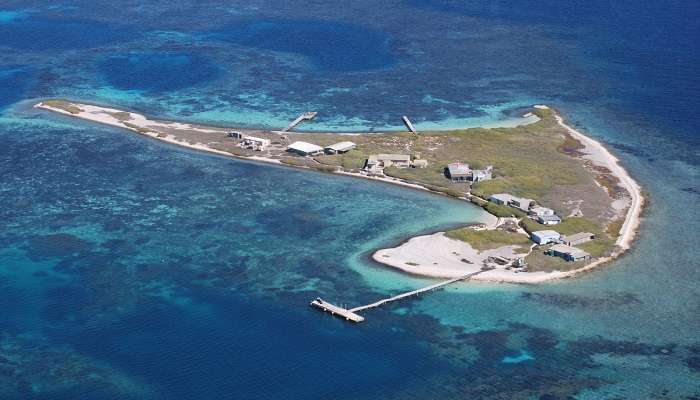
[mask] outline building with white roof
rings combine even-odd
[[[558,232],[551,230],[544,230],[540,231],[536,231],[531,233],[531,239],[536,243],[542,245],[550,243],[555,243],[559,241],[561,236]]]
[[[459,162],[448,164],[448,171],[447,171],[452,182],[463,182],[467,181],[471,178],[472,172],[468,164],[461,163]]]
[[[542,215],[537,217],[537,221],[541,224],[546,225],[555,225],[561,223],[561,218],[558,216],[554,214],[555,215]]]
[[[554,210],[546,207],[539,206],[535,206],[530,209],[528,213],[529,215],[538,217],[543,216],[550,216],[555,214]]]
[[[567,261],[576,261],[585,260],[590,258],[590,254],[580,249],[563,244],[554,244],[547,252],[547,254],[563,258]]]
[[[287,151],[299,154],[305,156],[310,156],[314,155],[323,154],[324,150],[323,148],[317,145],[310,143],[301,141],[297,141],[287,146]]]
[[[269,139],[260,138],[251,136],[243,136],[241,143],[242,147],[252,149],[258,151],[264,151],[270,146],[271,142]]]
[[[325,147],[325,151],[329,154],[334,154],[345,153],[356,148],[356,144],[352,142],[348,141],[344,141],[342,142],[336,143],[332,145]]]
[[[595,234],[588,232],[581,232],[575,234],[562,237],[561,240],[563,243],[569,246],[574,246],[578,244],[582,244],[595,239]]]
[[[509,194],[505,193],[501,193],[497,194],[494,194],[489,197],[489,201],[501,205],[509,205],[509,204],[513,197]]]
[[[376,155],[370,155],[367,160],[366,168],[369,170],[376,170],[381,169],[392,166],[399,168],[407,168],[411,166],[411,156],[404,154],[378,154]]]
[[[480,170],[472,170],[471,176],[471,180],[474,182],[478,182],[492,179],[493,166],[488,165],[486,169]]]

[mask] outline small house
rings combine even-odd
[[[555,243],[559,241],[561,236],[558,232],[551,230],[544,230],[540,231],[536,231],[531,233],[531,238],[536,244],[543,245],[551,243]]]
[[[568,261],[576,261],[585,260],[590,258],[590,254],[580,249],[563,244],[554,244],[549,250],[548,248],[547,254],[554,256],[560,257]]]
[[[452,182],[465,182],[469,180],[471,176],[471,170],[468,164],[464,164],[459,162],[448,164],[447,173]]]
[[[251,136],[243,136],[241,143],[242,147],[258,151],[264,151],[270,146],[271,142],[269,139],[260,138]]]
[[[593,233],[585,232],[581,232],[568,236],[562,237],[562,242],[569,246],[573,246],[584,243],[588,242],[595,239],[595,235]]]
[[[346,141],[341,142],[331,145],[324,148],[325,152],[329,154],[338,154],[345,153],[352,150],[356,148],[356,144],[352,142]]]
[[[376,170],[385,168],[393,166],[399,168],[407,168],[411,166],[411,156],[402,154],[380,154],[376,155],[371,155],[369,156],[366,164],[366,168],[370,170]]]
[[[531,206],[535,203],[534,200],[530,199],[511,196],[511,199],[508,205],[519,209],[525,212],[528,212]]]
[[[478,182],[492,179],[493,166],[487,166],[486,169],[480,170],[472,170],[471,173],[471,178],[472,182]]]
[[[296,153],[303,156],[310,156],[322,154],[324,153],[324,149],[317,145],[310,143],[301,141],[297,141],[287,146],[287,151],[290,152]]]
[[[424,159],[414,159],[412,163],[412,167],[417,168],[426,168],[428,165],[428,160]]]
[[[243,135],[241,132],[237,131],[229,131],[228,133],[227,131],[227,136],[236,139],[243,139]]]
[[[509,194],[503,193],[499,193],[501,194],[494,194],[489,197],[489,201],[490,201],[496,204],[503,205],[508,205],[513,197]]]
[[[540,224],[547,225],[555,225],[561,223],[561,218],[558,216],[554,214],[555,215],[542,215],[538,217],[537,216],[537,220]]]
[[[546,207],[539,206],[535,206],[530,209],[528,213],[531,216],[537,217],[544,216],[550,216],[555,214],[554,210],[551,209]]]

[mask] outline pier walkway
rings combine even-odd
[[[282,132],[288,132],[302,122],[311,120],[316,117],[317,113],[318,112],[305,112],[302,114],[290,123],[287,127],[282,130]]]
[[[331,304],[319,298],[312,301],[310,305],[321,310],[344,318],[349,321],[358,322],[362,322],[365,318],[356,313],[378,307],[388,303],[419,295],[426,292],[438,290],[443,288],[448,285],[461,281],[466,280],[485,271],[482,270],[437,283],[426,287],[404,293],[391,297],[379,300],[373,303],[348,309]]]
[[[414,127],[412,123],[408,118],[407,116],[403,116],[402,119],[405,125],[409,130],[411,132],[415,134],[417,134],[417,132]]]

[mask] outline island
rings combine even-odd
[[[296,124],[314,118],[316,113],[305,113],[283,130],[227,128],[153,119],[138,113],[62,99],[50,99],[34,104],[35,108],[121,128],[162,141],[215,154],[385,182],[453,197],[479,206],[493,216],[488,222],[411,238],[397,247],[377,250],[371,257],[383,265],[420,276],[453,279],[468,276],[473,280],[520,283],[540,283],[574,276],[601,266],[622,255],[631,247],[639,225],[644,202],[641,188],[602,144],[572,127],[553,108],[536,104],[523,117],[523,124],[512,127],[492,128],[473,128],[445,131],[417,132],[408,121],[409,132],[364,133],[332,133],[290,132]]]

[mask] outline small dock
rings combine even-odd
[[[379,307],[385,304],[396,301],[419,295],[423,293],[441,289],[448,285],[461,281],[469,279],[485,271],[481,270],[444,281],[422,288],[404,293],[391,297],[379,300],[369,304],[348,309],[343,308],[324,301],[318,298],[311,302],[311,306],[353,322],[361,322],[366,319],[357,313],[366,310]]]
[[[402,119],[405,125],[409,130],[411,132],[415,134],[417,134],[417,132],[414,127],[412,123],[408,118],[406,115],[402,116]]]
[[[309,121],[315,118],[318,113],[316,112],[305,112],[302,114],[290,123],[287,127],[282,130],[282,132],[288,132],[299,124],[305,121]]]
[[[332,304],[325,301],[320,298],[317,298],[310,303],[311,306],[340,317],[344,318],[348,321],[356,322],[356,323],[364,321],[364,317],[361,316],[351,311],[338,306]]]

